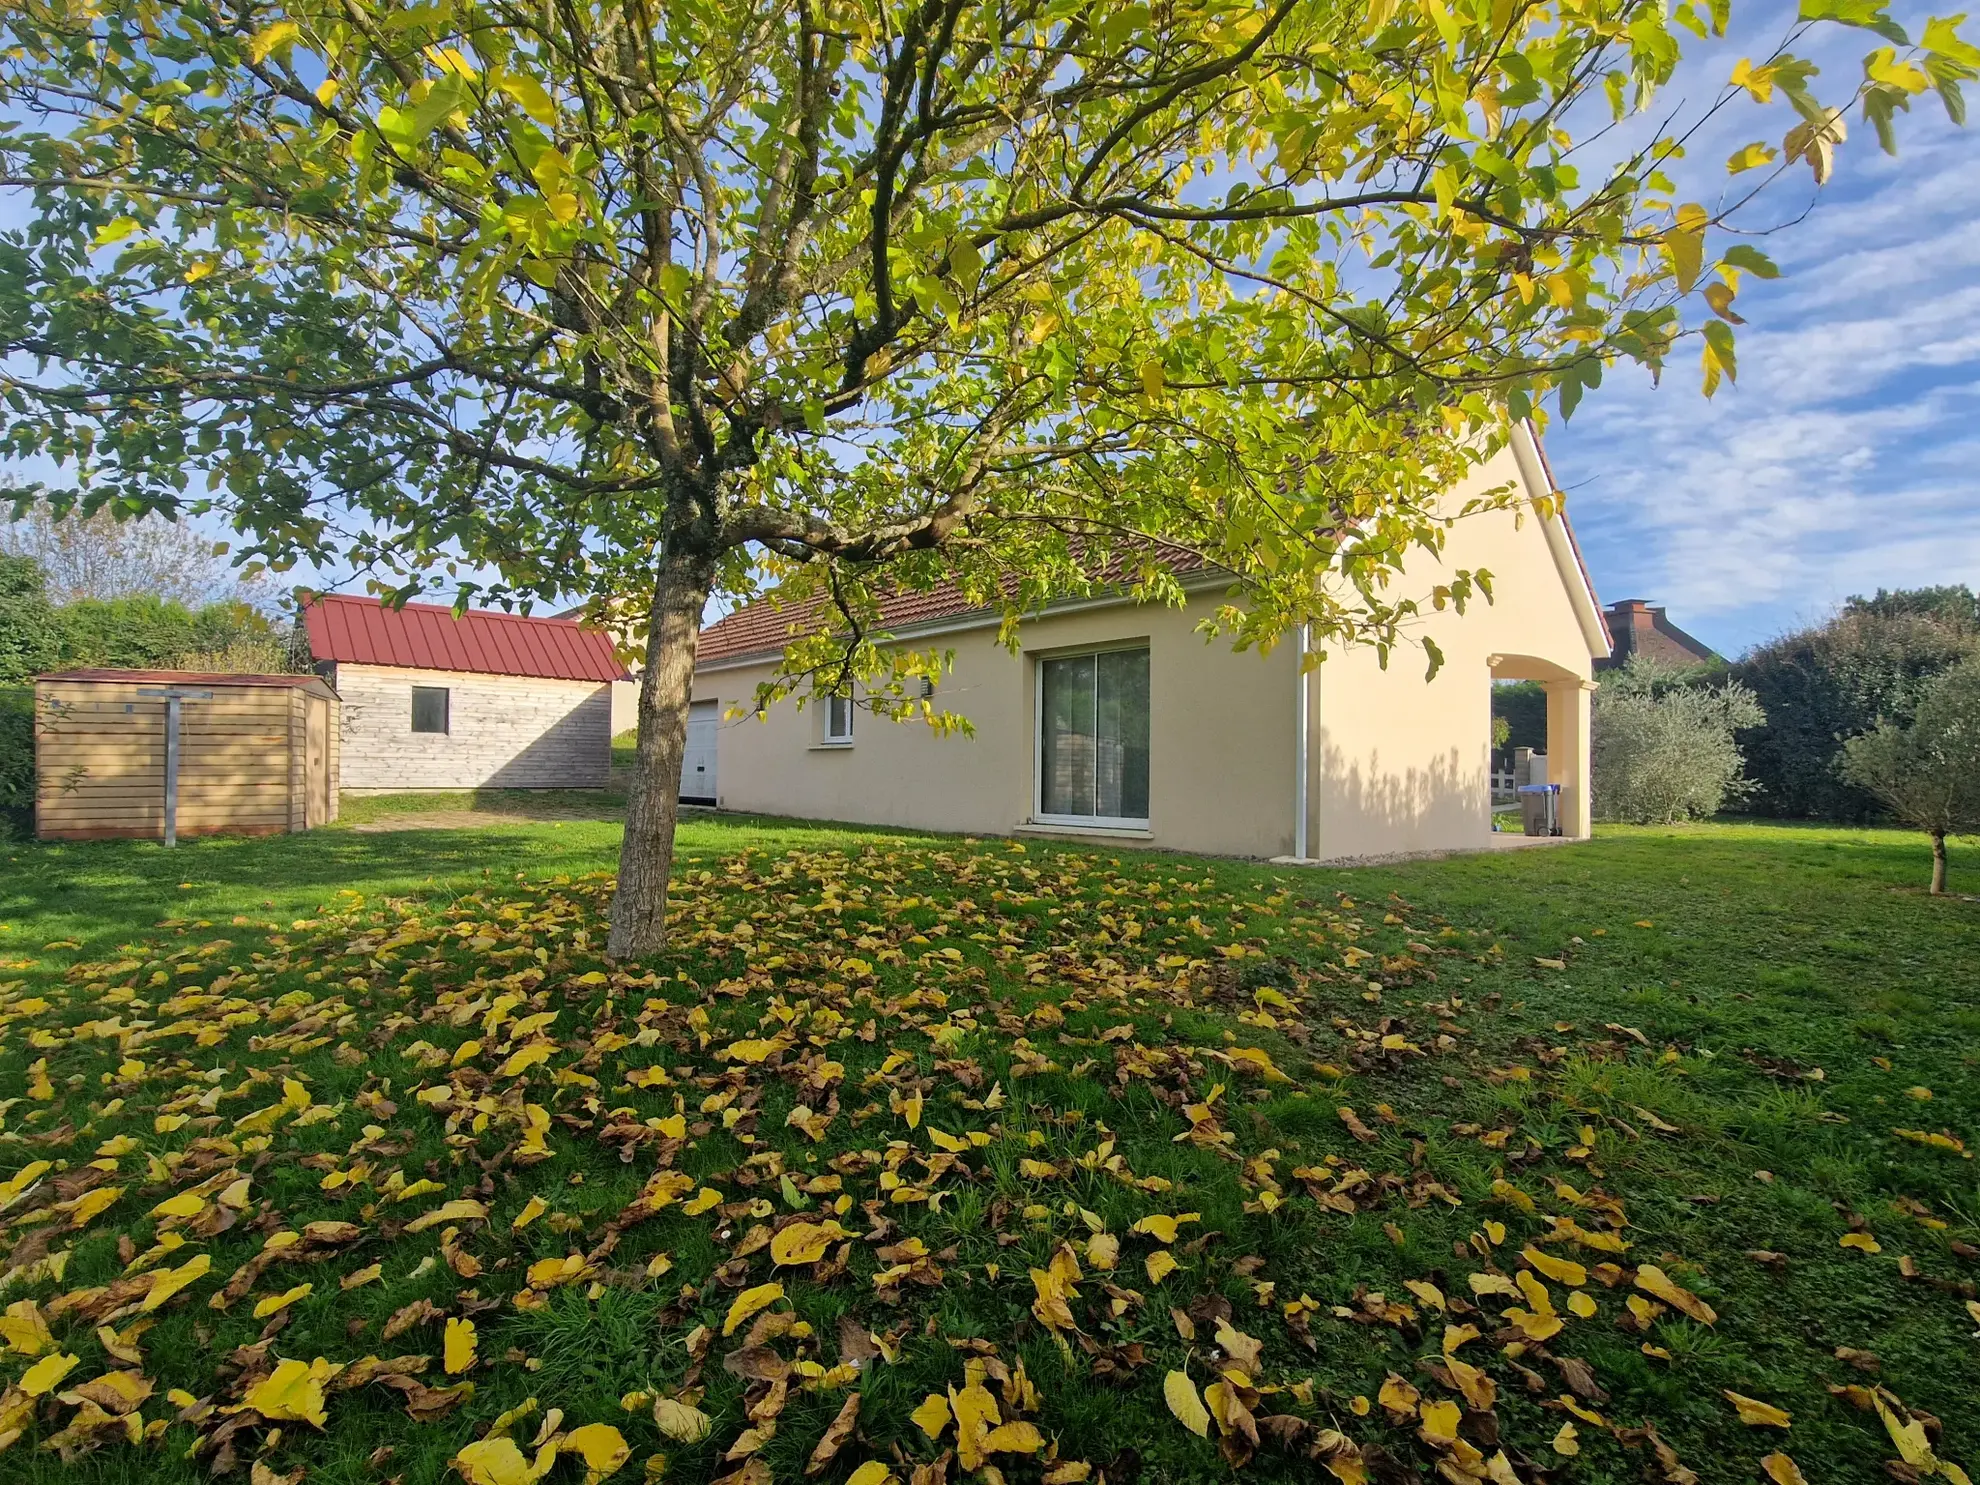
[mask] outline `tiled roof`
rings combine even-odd
[[[700,631],[696,664],[782,650],[794,639],[816,633],[824,600],[812,597],[796,602],[780,602],[774,592],[727,615]],[[901,590],[880,596],[880,626],[892,633],[919,624],[993,611],[988,606],[968,600],[955,584],[945,582],[926,590]],[[1162,560],[1179,577],[1209,571],[1209,566],[1196,552],[1171,547]],[[1109,572],[1102,575],[1102,582],[1120,579],[1126,562],[1118,558]],[[1006,581],[1005,594],[1016,593],[1016,579]]]
[[[615,654],[612,636],[569,619],[523,616],[473,609],[456,618],[448,606],[413,603],[394,609],[374,599],[325,594],[304,607],[304,618],[313,658],[319,661],[601,682],[627,679],[628,671]]]
[[[306,673],[203,673],[163,670],[101,668],[84,668],[40,675],[36,679],[54,682],[90,682],[152,684],[187,686],[300,687],[320,682],[321,677]]]

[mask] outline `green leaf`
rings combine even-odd
[[[1763,279],[1777,279],[1780,275],[1780,268],[1759,249],[1749,244],[1740,243],[1727,248],[1721,256],[1721,261]]]

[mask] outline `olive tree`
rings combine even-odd
[[[1591,759],[1594,814],[1598,819],[1636,823],[1668,823],[1713,815],[1751,792],[1736,732],[1759,724],[1764,717],[1752,691],[1715,668],[1671,667],[1638,655],[1620,670],[1605,674],[1592,712]]]
[[[1843,770],[1850,781],[1872,793],[1901,822],[1927,832],[1932,844],[1931,894],[1944,894],[1947,882],[1947,836],[1980,832],[1980,658],[1970,658],[1939,675],[1925,691],[1908,726],[1889,722],[1845,742]]]
[[[1739,181],[1717,206],[1676,200],[1665,169],[1703,113],[1669,122],[1661,95],[1688,36],[1723,29],[1730,1],[1169,0],[1150,6],[1063,0],[182,0],[14,0],[0,63],[0,186],[24,193],[27,219],[0,247],[9,452],[55,461],[70,477],[37,492],[60,509],[217,513],[233,523],[243,561],[348,565],[397,599],[452,578],[461,603],[575,595],[646,636],[637,752],[609,944],[621,956],[660,945],[698,622],[711,593],[745,598],[770,582],[828,605],[769,689],[802,696],[864,682],[863,704],[905,716],[936,656],[900,655],[877,628],[879,592],[948,582],[1008,612],[1099,581],[1174,601],[1173,551],[1227,569],[1238,592],[1220,624],[1235,644],[1268,644],[1301,623],[1323,638],[1395,646],[1421,606],[1489,597],[1489,573],[1412,594],[1393,581],[1407,552],[1442,542],[1441,494],[1544,403],[1566,410],[1619,358],[1657,367],[1695,334],[1707,390],[1733,375],[1737,288],[1772,263],[1723,228],[1790,167],[1825,177],[1855,105],[1883,136],[1914,97],[1936,89],[1954,111],[1980,56],[1945,19],[1910,34],[1874,0],[1813,0],[1778,51],[1740,62],[1714,108],[1759,102],[1787,118],[1728,162]],[[1876,33],[1862,76],[1824,101],[1794,38],[1828,20]],[[1637,115],[1651,122],[1641,146],[1599,166],[1581,146]]]

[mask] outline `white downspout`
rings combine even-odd
[[[1305,665],[1308,643],[1308,625],[1301,623],[1298,630],[1299,642],[1296,657],[1296,734],[1295,819],[1293,853],[1296,860],[1309,860],[1308,817],[1309,679]]]

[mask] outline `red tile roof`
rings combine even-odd
[[[313,658],[319,661],[602,682],[628,679],[626,667],[616,656],[611,635],[569,619],[523,616],[473,609],[456,618],[448,606],[409,602],[396,610],[374,599],[325,594],[304,607],[304,619]]]
[[[84,668],[40,675],[36,679],[54,682],[91,682],[153,684],[188,686],[298,687],[320,682],[322,678],[312,673],[202,673],[162,670],[99,668]]]
[[[816,633],[824,600],[817,598],[785,603],[772,593],[727,615],[699,632],[697,664],[783,650],[793,639]],[[944,582],[928,590],[898,591],[880,596],[880,625],[889,632],[934,621],[993,611],[991,607],[968,600],[953,583]],[[1178,577],[1188,577],[1211,570],[1200,554],[1164,543],[1163,563]],[[1127,559],[1119,558],[1100,575],[1103,587],[1108,580],[1122,577]],[[1006,595],[1016,594],[1016,579],[1005,582]]]

